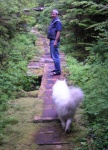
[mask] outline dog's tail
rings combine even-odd
[[[76,87],[72,86],[71,88],[70,86],[70,91],[72,99],[74,100],[77,105],[79,105],[80,102],[84,100],[84,94],[82,90],[78,87]]]

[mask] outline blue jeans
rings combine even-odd
[[[54,45],[54,40],[50,40],[50,50],[51,58],[52,58],[54,62],[55,70],[57,72],[61,72],[60,63],[59,50],[59,48],[58,48],[60,44],[60,42],[58,42],[56,47],[54,47],[53,43]]]

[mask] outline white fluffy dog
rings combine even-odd
[[[54,102],[56,106],[57,111],[59,119],[60,119],[63,129],[65,129],[65,132],[69,132],[70,130],[70,126],[72,122],[74,116],[77,108],[80,102],[83,100],[84,96],[84,95],[81,89],[77,87],[72,86],[71,88],[68,87],[66,81],[64,80],[57,80],[53,87],[53,91],[52,96]]]

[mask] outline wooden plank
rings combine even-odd
[[[39,145],[59,145],[70,144],[70,142],[51,142],[47,143],[36,143]]]
[[[58,121],[60,119],[56,118],[48,117],[44,118],[39,116],[35,116],[33,120],[34,123],[43,123],[47,122]]]

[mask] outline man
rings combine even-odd
[[[59,50],[58,48],[60,44],[60,34],[62,30],[62,24],[59,18],[58,17],[58,11],[56,10],[52,10],[51,16],[52,18],[52,20],[49,27],[48,32],[48,39],[50,39],[50,50],[51,58],[53,59],[54,63],[54,65],[55,69],[51,71],[51,75],[53,76],[56,75],[60,75],[61,73],[60,61],[59,54]]]

